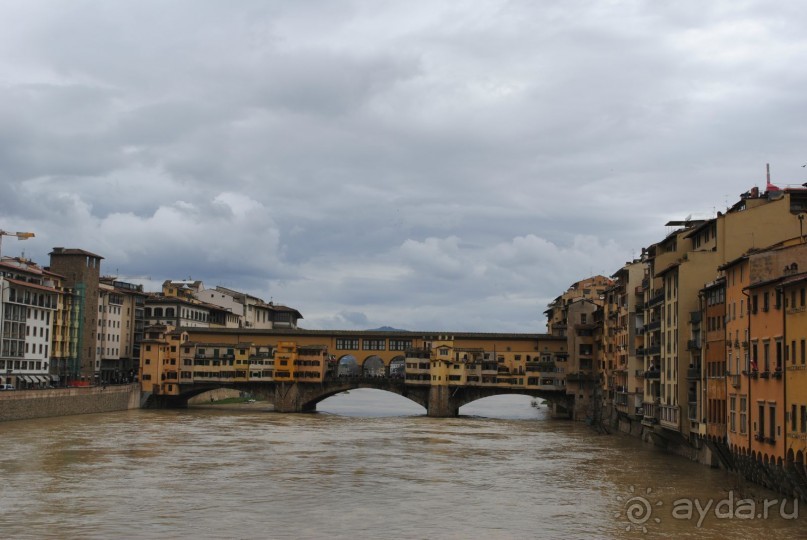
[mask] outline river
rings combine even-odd
[[[807,538],[807,507],[798,509],[806,516],[790,520],[794,502],[770,507],[765,518],[762,504],[778,496],[752,486],[739,487],[729,474],[657,452],[632,437],[598,435],[582,424],[550,420],[545,407],[534,408],[524,396],[501,396],[466,405],[457,419],[439,419],[424,417],[422,408],[400,397],[371,390],[357,390],[322,401],[316,414],[291,415],[266,412],[260,404],[240,410],[205,408],[182,410],[137,411],[0,423],[0,538],[457,538]],[[716,517],[714,505],[748,513],[737,504],[742,494],[756,497],[754,518]],[[687,500],[692,501],[692,517],[687,519]],[[695,501],[706,510],[702,522]]]

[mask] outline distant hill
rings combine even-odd
[[[367,331],[381,331],[388,332],[392,331],[403,332],[408,332],[408,330],[394,328],[389,326],[383,326],[378,328],[370,329]]]

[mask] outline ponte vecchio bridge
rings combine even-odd
[[[190,398],[216,388],[238,389],[270,402],[278,412],[313,412],[318,402],[345,391],[360,388],[372,388],[396,393],[425,407],[429,416],[443,417],[456,416],[461,406],[484,397],[506,394],[523,394],[549,400],[557,409],[567,410],[574,397],[566,392],[566,338],[540,334],[439,333],[395,331],[339,331],[173,328],[169,326],[148,327],[141,349],[141,382],[147,406],[184,407]]]

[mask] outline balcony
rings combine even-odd
[[[676,405],[660,405],[659,410],[659,424],[666,428],[676,430],[680,430],[680,418],[679,420],[680,412],[680,408]]]
[[[648,305],[651,306],[660,303],[664,301],[664,292],[662,291],[663,292],[657,294],[650,298]]]
[[[579,373],[567,373],[566,378],[567,382],[580,382],[591,381],[595,380],[595,374],[589,373],[577,372]]]
[[[652,426],[654,424],[658,423],[658,405],[653,402],[643,402],[643,417],[642,422],[643,424]]]
[[[701,344],[699,340],[688,340],[687,345],[687,349],[690,350],[700,350],[701,348]]]
[[[701,321],[702,315],[700,311],[692,311],[694,312],[690,312],[690,323],[694,323],[693,324],[702,322]]]
[[[659,355],[661,351],[661,349],[660,345],[653,345],[648,349],[648,353],[652,356],[657,355]]]
[[[660,320],[656,320],[647,324],[646,327],[648,331],[652,331],[660,329],[661,325],[661,321]]]
[[[638,378],[644,378],[645,376],[645,371],[640,369],[636,369],[634,375]]]
[[[690,380],[699,380],[701,377],[701,371],[700,367],[691,367],[687,369],[687,373],[686,378]]]
[[[730,381],[731,385],[735,388],[739,388],[740,386],[740,377],[742,377],[738,374],[733,374],[735,375],[730,375]]]
[[[644,372],[644,378],[652,380],[653,379],[660,379],[660,370],[652,370]]]

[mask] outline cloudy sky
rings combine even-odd
[[[105,256],[103,272],[155,287],[165,279],[193,278],[242,290],[300,309],[306,328],[370,328],[385,325],[414,330],[544,331],[544,306],[572,282],[595,273],[610,274],[664,234],[667,219],[711,216],[755,184],[764,188],[766,162],[779,186],[807,182],[807,2],[721,1],[458,0],[154,1],[1,1],[0,14],[0,229],[34,231],[33,240],[4,239],[3,255],[25,255],[45,265],[52,246],[83,248]]]

